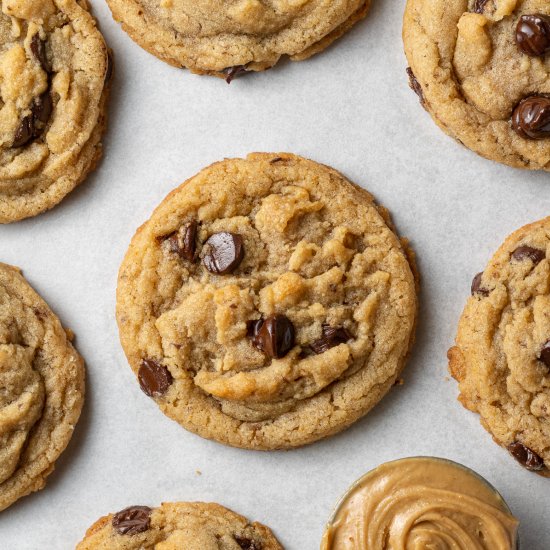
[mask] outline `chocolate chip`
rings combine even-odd
[[[508,450],[510,453],[522,466],[531,471],[540,471],[545,467],[543,459],[532,450],[521,443],[517,441],[508,446]]]
[[[159,397],[166,393],[173,381],[173,377],[166,367],[156,361],[148,359],[143,359],[138,374],[138,379],[142,390],[148,397]]]
[[[486,289],[481,286],[481,281],[483,274],[483,272],[479,272],[481,273],[476,274],[472,281],[471,288],[471,295],[473,296],[476,294],[480,294],[484,296],[488,296],[490,292]]]
[[[109,50],[107,53],[107,65],[104,80],[105,83],[108,83],[111,79],[112,77],[114,64],[112,52]]]
[[[541,139],[550,138],[550,95],[533,95],[522,100],[516,107],[513,112],[511,122],[513,130],[524,139]]]
[[[203,258],[203,263],[207,269],[211,273],[220,275],[232,273],[240,264],[244,257],[244,251],[243,240],[240,235],[226,232],[212,234],[205,243],[204,248],[205,254]]]
[[[152,509],[146,506],[131,506],[115,514],[112,520],[113,528],[121,535],[134,535],[148,530],[150,526],[150,517]]]
[[[346,342],[352,338],[349,332],[344,327],[332,327],[327,324],[322,324],[322,333],[321,338],[314,342],[310,345],[311,349],[317,354],[321,354],[331,348]]]
[[[526,54],[535,57],[542,56],[550,50],[550,17],[540,14],[535,14],[531,15],[524,15],[520,17],[516,29],[516,42],[520,50]]]
[[[46,73],[50,73],[52,69],[46,54],[46,42],[40,39],[39,33],[36,33],[31,40],[30,48],[32,52],[40,64],[42,68]]]
[[[253,345],[270,357],[281,358],[285,356],[293,347],[295,342],[295,330],[291,321],[285,315],[274,315],[268,317],[264,320],[249,322],[248,328],[251,332],[252,340]]]
[[[480,14],[484,12],[485,5],[487,4],[488,0],[475,0],[474,5],[474,12]]]
[[[238,65],[223,69],[222,73],[226,76],[225,81],[229,84],[239,75],[247,72],[246,65]]]
[[[262,550],[262,544],[247,537],[242,537],[238,535],[234,535],[234,538],[238,545],[244,550]]]
[[[525,259],[529,259],[535,264],[537,264],[545,258],[545,251],[535,248],[528,246],[523,245],[515,249],[511,256],[514,260],[521,261]]]
[[[543,346],[542,346],[538,359],[543,363],[547,366],[546,367],[550,368],[550,340],[547,340]]]
[[[409,66],[406,70],[409,78],[409,87],[416,93],[419,98],[422,105],[424,106],[425,104],[424,98],[423,91],[420,84],[416,78],[411,68]]]
[[[34,119],[32,114],[23,118],[15,134],[14,140],[12,146],[14,148],[21,147],[27,144],[34,136]]]
[[[49,121],[53,108],[53,103],[52,98],[48,90],[36,99],[34,104],[31,110],[35,121],[40,122],[45,125]]]
[[[193,262],[196,252],[196,241],[198,226],[198,222],[194,220],[179,228],[180,229],[169,238],[170,250],[179,255],[182,259]]]

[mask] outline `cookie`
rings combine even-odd
[[[59,320],[47,305],[29,285],[17,269],[0,263],[0,510],[5,509],[21,497],[43,488],[47,477],[54,470],[54,463],[68,444],[81,411],[84,397],[84,363],[72,345],[70,335],[62,327]]]
[[[93,170],[102,153],[101,137],[106,125],[106,106],[111,68],[107,48],[93,18],[87,10],[88,6],[86,0],[3,0],[0,18],[0,94],[2,100],[0,110],[0,223],[8,223],[38,214],[56,205]]]
[[[546,476],[550,474],[550,219],[550,218],[525,226],[509,236],[490,261],[485,271],[474,278],[469,299],[460,320],[455,345],[449,352],[449,368],[454,378],[459,382],[460,400],[466,408],[479,413],[483,426],[490,432],[497,443],[504,447],[526,468]]]
[[[146,506],[133,506],[100,519],[88,530],[84,539],[77,545],[76,550],[134,550],[180,550],[283,550],[281,546],[269,528],[257,522],[251,523],[245,518],[218,504],[194,502],[179,502],[177,503],[163,503],[159,508],[150,508]]]
[[[229,82],[238,74],[248,71],[263,71],[275,65],[283,55],[295,60],[303,60],[323,50],[366,15],[370,5],[370,0],[193,0],[108,0],[114,18],[121,23],[124,30],[142,47],[159,58],[177,67],[187,68],[198,74],[209,74],[226,78]]]
[[[442,129],[464,145],[482,156],[514,167],[537,170],[550,170],[550,2],[544,0],[408,0],[404,18],[403,36],[411,86],[419,95],[423,105]]]
[[[144,392],[155,400],[163,412],[189,430],[222,443],[250,449],[272,449],[296,447],[336,433],[366,414],[391,387],[404,366],[413,337],[417,306],[415,279],[407,246],[395,235],[386,211],[375,204],[371,195],[326,166],[289,154],[257,154],[214,164],[170,193],[134,237],[120,269],[117,294],[117,316],[122,346]]]

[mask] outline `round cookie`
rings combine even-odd
[[[240,73],[248,71],[262,71],[275,65],[282,56],[288,56],[294,60],[303,60],[323,50],[366,15],[370,6],[370,0],[144,0],[108,0],[114,18],[122,24],[124,30],[142,47],[159,58],[177,67],[187,68],[198,74],[210,74],[226,78],[229,82]]]
[[[506,448],[525,468],[550,477],[550,221],[549,217],[538,222],[525,226],[508,237],[490,261],[485,271],[474,278],[470,296],[460,320],[456,340],[456,346],[449,350],[449,371],[459,383],[461,404],[479,414],[483,426],[490,432],[497,443]]]
[[[160,507],[152,509],[146,506],[133,506],[100,519],[88,530],[84,539],[77,545],[76,550],[181,550],[283,550],[281,546],[269,528],[257,522],[251,523],[245,518],[218,504],[193,502],[193,503],[180,502],[178,503],[163,503]]]
[[[0,223],[8,223],[39,214],[57,204],[94,169],[102,153],[101,137],[106,125],[106,106],[111,68],[107,48],[93,18],[88,11],[87,0],[4,0],[0,17],[0,83]]]
[[[226,160],[209,167],[170,193],[134,237],[120,269],[117,293],[117,316],[122,346],[144,392],[155,400],[163,412],[191,431],[226,444],[251,449],[289,448],[313,442],[342,430],[368,412],[394,384],[405,363],[413,338],[417,306],[415,279],[406,247],[395,234],[386,211],[375,204],[371,195],[330,168],[290,154],[255,154],[243,159]]]
[[[84,362],[70,342],[70,337],[48,306],[29,285],[17,269],[0,263],[0,510],[5,509],[21,497],[43,488],[47,477],[54,470],[54,463],[68,444],[81,411],[84,397]]]
[[[449,135],[482,156],[515,167],[538,170],[550,170],[550,2],[544,0],[408,0],[404,18],[403,36],[411,87],[419,94],[421,102],[437,124]]]

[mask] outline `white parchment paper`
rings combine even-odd
[[[325,522],[338,498],[357,477],[384,461],[412,455],[434,455],[454,459],[478,471],[498,488],[521,521],[522,550],[550,550],[550,481],[524,471],[482,430],[477,417],[457,404],[457,384],[448,378],[446,357],[473,275],[481,270],[504,238],[516,228],[550,214],[550,174],[519,171],[480,158],[444,135],[425,113],[407,83],[401,36],[401,23],[405,0],[374,0],[370,16],[327,51],[304,63],[284,63],[269,72],[237,79],[229,86],[222,80],[197,76],[168,66],[141,49],[115,24],[104,1],[94,0],[92,8],[115,55],[115,73],[104,159],[95,173],[55,209],[39,217],[0,228],[0,261],[16,264],[76,336],[76,344],[87,363],[87,400],[74,436],[43,491],[24,498],[0,515],[0,550],[71,550],[98,517],[133,504],[157,505],[162,501],[192,500],[215,501],[271,526],[288,550],[318,549]],[[232,449],[190,434],[166,417],[140,390],[119,346],[114,314],[117,270],[134,231],[171,189],[209,164],[224,157],[242,156],[251,151],[294,152],[331,165],[374,194],[391,212],[400,233],[410,238],[418,256],[422,279],[421,312],[416,345],[404,375],[406,384],[393,390],[372,413],[343,434],[292,452],[261,453]]]

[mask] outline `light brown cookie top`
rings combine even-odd
[[[178,67],[185,67],[196,73],[221,76],[230,80],[240,72],[265,70],[276,64],[281,57],[286,55],[295,60],[302,60],[324,49],[366,15],[371,0],[127,0],[108,0],[115,19],[122,23],[123,29],[142,47],[163,60]]]
[[[415,280],[405,249],[391,227],[386,211],[376,205],[370,195],[330,168],[290,154],[257,154],[213,164],[169,194],[135,235],[120,269],[117,296],[117,317],[123,348],[144,392],[155,399],[163,412],[191,431],[227,444],[252,449],[289,448],[309,443],[342,430],[369,411],[391,387],[403,367],[412,342],[417,308]]]
[[[76,550],[205,550],[283,550],[281,546],[269,528],[257,522],[251,523],[245,518],[217,504],[211,503],[180,503],[163,503],[160,507],[152,509],[146,506],[133,506],[100,519],[88,530],[84,539],[77,545]]]
[[[451,374],[459,381],[460,400],[465,407],[480,414],[482,424],[490,432],[497,443],[506,448],[526,468],[548,476],[550,465],[550,217],[526,226],[509,236],[490,261],[485,271],[473,279],[472,292],[460,320],[455,346],[449,352]]]
[[[0,192],[0,223],[8,223],[35,215],[56,205],[94,168],[101,155],[101,136],[105,127],[106,101],[110,67],[106,45],[84,0],[3,0],[1,4],[0,23]]]
[[[550,2],[544,0],[408,0],[404,20],[403,37],[410,70],[411,85],[420,96],[424,106],[443,130],[469,148],[486,158],[520,168],[550,170]]]
[[[0,263],[0,510],[5,509],[19,498],[44,487],[47,476],[53,471],[55,462],[70,440],[75,425],[80,415],[84,397],[84,365],[57,317],[29,285],[17,269]]]

